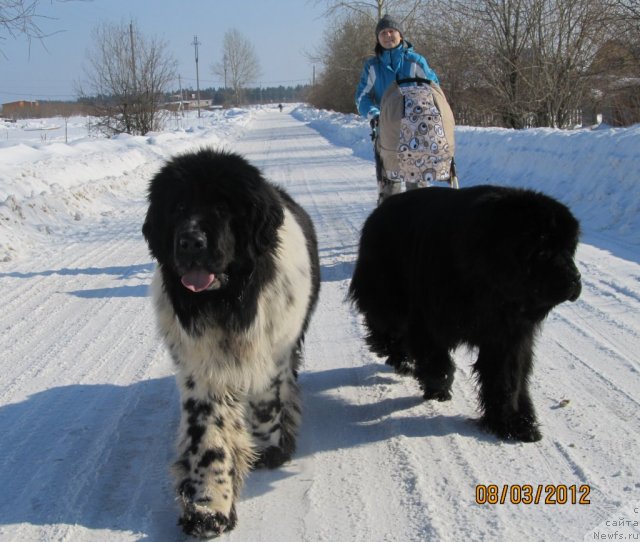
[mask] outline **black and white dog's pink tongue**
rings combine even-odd
[[[196,270],[198,271],[191,271],[182,276],[181,281],[186,288],[194,292],[200,292],[208,289],[215,280],[215,275],[204,271]]]

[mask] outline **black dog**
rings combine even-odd
[[[151,290],[159,329],[176,366],[182,406],[178,445],[179,458],[174,467],[178,499],[182,507],[181,523],[186,533],[207,538],[232,529],[236,521],[235,503],[244,478],[251,466],[277,467],[289,458],[294,451],[301,410],[296,376],[301,359],[302,342],[319,291],[319,266],[316,237],[310,217],[283,190],[267,182],[256,168],[237,154],[206,150],[173,158],[149,183],[149,207],[142,231],[158,264]]]
[[[541,438],[528,388],[533,359],[534,342],[542,322],[553,307],[563,302],[576,300],[581,292],[580,275],[573,261],[579,235],[579,224],[565,205],[535,191],[491,186],[478,186],[457,190],[434,187],[396,195],[375,210],[367,220],[362,232],[358,257],[349,293],[351,299],[364,317],[368,331],[367,342],[372,351],[388,358],[387,362],[401,372],[411,371],[420,383],[425,399],[448,400],[455,370],[450,352],[462,343],[478,347],[478,356],[474,368],[479,383],[483,425],[501,438],[535,442]]]

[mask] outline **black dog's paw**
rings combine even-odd
[[[486,417],[481,419],[481,424],[485,429],[494,434],[499,438],[506,440],[526,442],[535,442],[541,440],[542,436],[537,423],[530,418],[526,417],[514,418],[506,421],[491,419]]]
[[[284,452],[281,448],[274,446],[270,446],[261,452],[253,465],[253,469],[263,468],[274,469],[279,467],[291,458],[291,454]]]
[[[452,396],[450,389],[425,389],[422,397],[426,400],[435,400],[441,402],[451,400]]]
[[[420,385],[423,391],[423,398],[426,400],[435,400],[440,402],[449,401],[452,397],[451,388],[453,381],[453,373],[448,373],[437,377],[430,375],[421,374],[419,380]]]
[[[185,506],[184,513],[178,523],[186,534],[195,537],[203,539],[208,539],[218,537],[224,532],[229,532],[234,528],[237,522],[237,516],[234,504],[228,517],[220,512],[214,512],[202,506],[190,503]]]
[[[412,360],[405,356],[390,356],[386,359],[385,364],[393,367],[395,372],[400,375],[406,376],[410,376],[414,375],[415,364]]]

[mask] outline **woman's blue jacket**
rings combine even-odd
[[[385,50],[380,54],[366,60],[356,92],[355,101],[358,112],[364,117],[370,119],[380,114],[379,106],[382,96],[391,83],[397,79],[416,77],[428,79],[439,85],[439,80],[436,74],[429,66],[425,58],[413,50],[412,44],[404,40],[396,49]]]

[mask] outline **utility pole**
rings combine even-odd
[[[138,98],[136,75],[135,57],[134,40],[134,34],[132,20],[129,27],[130,33],[131,59],[132,69],[132,74],[133,95],[129,97],[130,107],[132,108],[130,114],[138,112],[139,113],[140,109],[139,96]]]
[[[200,98],[199,83],[198,54],[198,49],[199,43],[197,35],[196,35],[192,44],[194,45],[195,53],[196,73],[197,79],[197,104],[198,118],[200,118]]]
[[[131,58],[132,68],[133,88],[135,93],[137,89],[136,74],[135,56],[134,41],[134,36],[133,25],[131,21],[129,26],[130,34]]]

